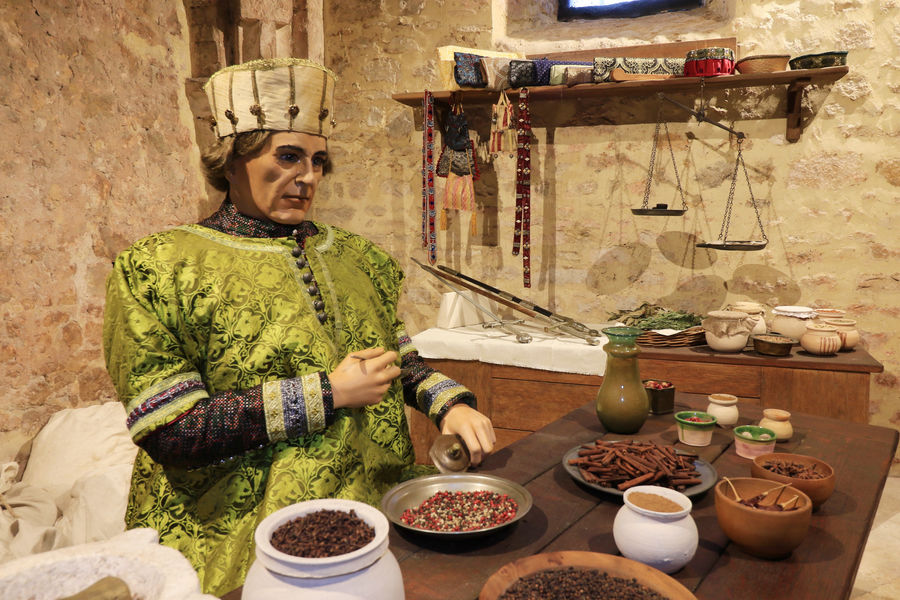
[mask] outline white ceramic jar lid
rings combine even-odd
[[[799,306],[777,306],[772,309],[773,314],[778,315],[789,316],[806,319],[807,318],[814,318],[818,315],[815,310],[809,307]]]

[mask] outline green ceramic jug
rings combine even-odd
[[[649,415],[649,398],[640,377],[637,358],[640,352],[635,339],[645,331],[632,327],[617,326],[603,329],[602,333],[608,337],[609,341],[603,348],[607,355],[607,362],[603,380],[597,395],[596,410],[598,418],[607,431],[619,434],[632,434],[638,432]]]

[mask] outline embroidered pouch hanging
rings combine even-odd
[[[510,102],[506,93],[501,91],[497,103],[492,106],[491,129],[489,144],[489,151],[492,155],[496,156],[505,150],[511,151],[515,148],[516,140],[516,129],[513,106]]]
[[[424,95],[423,106],[424,110],[423,131],[423,164],[422,168],[423,184],[422,213],[422,243],[428,254],[427,258],[430,264],[436,264],[435,197],[434,177],[435,173],[434,160],[434,105],[432,92],[425,90]]]
[[[442,230],[447,229],[447,210],[471,210],[470,231],[474,236],[476,232],[476,223],[474,181],[480,177],[474,144],[469,138],[467,120],[460,103],[456,101],[447,116],[444,132],[444,146],[438,163],[437,174],[446,178],[440,225]]]

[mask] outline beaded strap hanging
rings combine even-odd
[[[422,168],[423,184],[422,211],[422,246],[428,250],[428,260],[431,265],[436,264],[436,240],[435,219],[436,215],[435,202],[435,185],[434,178],[435,174],[434,157],[434,104],[432,92],[425,90],[424,96],[423,153],[423,164]]]
[[[489,144],[489,153],[495,157],[501,153],[506,149],[512,151],[516,143],[516,130],[513,107],[505,91],[501,91],[497,103],[492,106],[491,129]]]
[[[530,263],[530,203],[531,125],[528,104],[528,88],[522,88],[519,93],[518,105],[517,128],[516,205],[515,224],[512,255],[518,256],[521,248],[523,263],[523,285],[526,289],[531,287]]]
[[[470,232],[473,236],[476,232],[476,221],[474,183],[480,177],[474,143],[469,137],[467,120],[460,102],[456,101],[447,116],[443,137],[443,146],[436,170],[437,175],[446,179],[440,225],[442,230],[447,229],[447,211],[452,210],[471,210]]]

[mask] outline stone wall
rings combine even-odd
[[[439,261],[586,322],[604,321],[612,311],[650,302],[703,312],[740,299],[846,308],[858,320],[866,347],[886,368],[873,377],[871,423],[900,426],[900,331],[898,243],[889,221],[900,204],[900,112],[897,99],[900,2],[851,0],[799,2],[712,0],[701,16],[680,14],[613,23],[554,23],[551,2],[460,0],[335,0],[324,3],[324,19],[304,27],[307,3],[296,1],[79,2],[76,6],[40,0],[29,3],[0,3],[0,65],[4,70],[0,117],[5,133],[0,238],[0,374],[4,382],[0,416],[0,458],[6,459],[58,409],[114,399],[104,368],[100,338],[105,277],[115,254],[138,236],[207,215],[217,204],[198,173],[196,143],[204,139],[202,81],[220,63],[315,47],[305,36],[324,33],[324,61],[339,74],[337,132],[330,144],[337,168],[324,184],[312,216],[366,234],[398,256],[409,274],[404,311],[411,334],[433,325],[442,289],[406,257],[421,257],[421,113],[391,100],[391,93],[440,88],[435,47],[452,44],[529,53],[735,36],[739,55],[849,49],[850,74],[830,88],[808,93],[804,110],[809,123],[799,142],[784,140],[784,90],[755,89],[710,95],[716,116],[749,135],[743,153],[770,243],[754,254],[696,251],[693,242],[718,236],[737,146],[726,133],[671,109],[666,113],[689,209],[683,218],[636,218],[629,209],[641,204],[657,106],[652,99],[633,99],[588,109],[572,102],[541,110],[533,152],[533,288],[521,287],[521,260],[511,255],[514,162],[507,155],[484,163],[478,185],[478,233],[469,235],[467,215],[450,215],[448,231],[439,233]],[[731,236],[754,236],[752,210],[743,182],[737,189]],[[672,162],[661,156],[652,201],[676,203]],[[486,111],[469,106],[475,135],[487,136]]]

